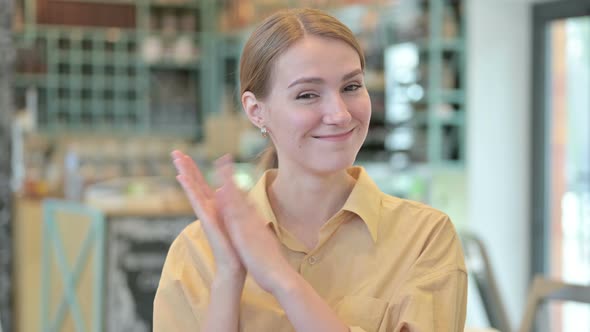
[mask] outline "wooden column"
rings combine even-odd
[[[12,229],[11,225],[12,219],[12,193],[10,181],[11,177],[11,122],[13,110],[12,99],[12,72],[14,57],[14,51],[11,28],[13,12],[13,0],[0,0],[0,320],[3,332],[9,332],[13,330],[12,317],[12,240]]]

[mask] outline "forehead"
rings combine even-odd
[[[360,56],[352,46],[341,40],[307,35],[295,43],[279,56],[276,61],[272,71],[272,77],[278,81],[293,79],[300,76],[305,76],[312,75],[327,79],[331,76],[339,76],[361,68]]]

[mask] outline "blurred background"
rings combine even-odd
[[[590,71],[590,1],[584,0],[307,0],[0,0],[0,331],[150,331],[153,299],[168,247],[177,234],[195,218],[174,179],[175,171],[169,156],[172,149],[184,149],[208,173],[212,160],[228,152],[238,161],[236,178],[247,189],[258,177],[254,159],[267,143],[242,114],[238,92],[238,68],[241,49],[254,25],[276,10],[291,7],[313,7],[327,10],[353,29],[367,55],[366,83],[371,96],[373,113],[368,137],[357,158],[385,193],[424,202],[448,213],[462,237],[470,273],[467,326],[512,331],[531,325],[538,331],[590,331]]]

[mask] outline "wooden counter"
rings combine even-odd
[[[194,214],[187,206],[156,210],[154,205],[137,205],[129,209],[111,209],[104,214],[106,225],[105,265],[104,308],[104,331],[151,331],[152,304],[164,261],[169,247],[180,231],[194,220]],[[14,246],[15,306],[15,331],[34,332],[41,330],[41,286],[43,229],[42,224],[43,213],[41,201],[28,199],[15,198]],[[88,223],[66,220],[66,216],[60,216],[60,224],[59,231],[68,262],[71,268],[87,231]],[[86,324],[89,329],[92,315],[91,305],[93,280],[91,272],[92,262],[89,258],[76,292]],[[63,287],[58,270],[53,267],[51,275],[49,315],[53,316],[62,295]],[[71,318],[68,314],[61,331],[76,331]]]
[[[41,285],[41,257],[42,235],[42,210],[40,201],[15,197],[14,202],[14,220],[13,227],[14,263],[13,269],[14,273],[14,325],[15,331],[28,332],[32,332],[41,331],[40,327],[41,307],[40,303]]]

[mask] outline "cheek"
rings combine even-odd
[[[371,102],[367,92],[367,94],[361,98],[355,100],[351,108],[351,115],[360,122],[366,125],[369,123],[371,115],[372,110],[371,109]]]
[[[303,109],[298,109],[290,110],[287,117],[283,120],[285,121],[284,125],[288,128],[294,133],[303,134],[311,130],[318,125],[321,121],[321,112],[312,108],[307,108]]]
[[[281,114],[275,113],[271,120],[271,127],[276,141],[274,142],[277,149],[299,149],[303,148],[304,144],[302,140],[321,122],[321,118],[319,111],[307,108],[290,108],[285,107],[276,110]]]

